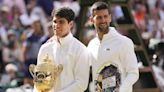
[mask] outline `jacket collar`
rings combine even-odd
[[[58,43],[62,46],[64,46],[70,44],[71,40],[73,37],[72,33],[70,32],[68,35],[62,38],[58,38]]]
[[[102,42],[108,39],[110,39],[118,35],[118,33],[114,27],[109,27],[109,29],[108,33],[103,35],[103,37]]]

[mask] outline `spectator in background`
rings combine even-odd
[[[43,24],[43,30],[45,34],[47,30],[47,29],[45,25],[46,25],[47,21],[45,12],[43,10],[40,6],[37,5],[37,0],[30,0],[28,4],[27,5],[27,13],[25,13],[20,16],[20,21],[21,19],[22,24],[29,27],[30,24],[31,26],[33,16],[38,16],[40,19],[42,26]]]
[[[15,4],[11,9],[11,16],[13,21],[16,21],[14,20],[19,19],[20,15],[22,14],[19,9]]]
[[[9,7],[9,10],[11,10],[13,6],[17,6],[19,9],[21,13],[25,13],[26,12],[26,8],[25,5],[24,0],[3,0],[3,2],[1,2]]]
[[[46,39],[43,39],[44,34],[43,30],[39,17],[35,16],[34,18],[33,16],[33,21],[31,27],[32,27],[30,31],[27,35],[27,37],[25,41],[23,43],[23,48],[22,46],[23,54],[23,60],[26,66],[27,71],[30,64],[36,64],[37,62],[37,57],[39,49],[41,45],[44,41]]]
[[[33,92],[33,84],[34,86],[32,77],[27,74],[26,73],[22,81],[23,83],[24,84],[18,87],[13,88],[9,88],[5,91],[8,92],[15,92],[13,91],[18,92]]]
[[[164,3],[163,5],[160,9],[159,11],[159,15],[162,21],[164,22]]]
[[[133,17],[134,15],[134,20],[139,29],[140,29],[141,33],[145,31],[146,29],[146,24],[145,20],[146,16],[146,8],[143,4],[139,3],[138,2],[135,8],[134,14]]]
[[[4,46],[8,44],[7,34],[6,30],[2,24],[0,20],[0,73],[2,73],[3,72],[4,64],[2,52]]]
[[[16,18],[13,22],[12,29],[14,32],[16,36],[17,41],[21,44],[22,42],[21,37],[25,30],[25,29],[21,22],[19,18],[17,20]]]
[[[5,72],[6,73],[2,74],[0,84],[5,88],[15,87],[18,86],[18,80],[19,82],[17,74],[18,72],[17,73],[18,69],[17,66],[14,64],[10,63],[6,65],[5,68]]]
[[[25,25],[25,28],[31,27],[30,26],[32,23],[32,17],[33,17],[32,13],[32,9],[33,9],[32,5],[28,4],[26,8],[27,10],[27,12],[22,14],[20,17],[20,20],[23,25],[24,27]]]
[[[41,7],[42,7],[42,8],[46,14],[47,16],[51,16],[51,13],[53,9],[54,8],[53,3],[54,0],[37,0],[38,5]]]
[[[9,30],[8,33],[8,40],[9,42],[7,46],[5,47],[4,45],[2,52],[3,52],[2,57],[3,55],[3,60],[5,65],[9,63],[13,63],[13,64],[17,65],[18,70],[21,70],[23,64],[22,63],[22,54],[21,49],[16,38],[16,36],[13,30]]]
[[[3,45],[7,45],[8,44],[7,31],[5,27],[1,21],[0,22],[0,37],[2,45],[3,47]]]
[[[126,19],[125,18],[121,7],[122,6],[117,5],[113,6],[113,18],[112,16],[113,22],[116,22],[117,23],[122,21]]]
[[[2,24],[0,25],[3,25],[5,29],[9,30],[7,29],[9,29],[12,22],[12,18],[10,14],[10,10],[8,6],[7,5],[3,5],[3,3],[0,7],[0,13],[1,17],[0,15],[0,21]]]

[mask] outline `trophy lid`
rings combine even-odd
[[[36,70],[44,71],[48,71],[46,70],[51,71],[57,67],[53,62],[51,58],[50,60],[50,57],[47,53],[46,55],[43,59],[42,63],[37,65]]]

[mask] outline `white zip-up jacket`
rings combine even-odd
[[[62,64],[63,66],[63,70],[60,75],[58,80],[57,81],[57,86],[55,87],[54,88],[52,92],[84,92],[86,89],[88,85],[89,73],[89,55],[86,46],[85,46],[79,41],[75,38],[73,36],[70,32],[66,37],[54,40],[46,43],[41,46],[38,56],[37,64],[38,64],[42,63],[42,59],[48,54],[50,58],[54,61],[55,64]]]
[[[119,70],[121,79],[120,78],[119,92],[132,92],[132,88],[133,84],[137,81],[139,77],[139,73],[137,65],[137,59],[134,50],[134,46],[132,41],[128,38],[120,34],[112,27],[110,27],[109,30],[109,32],[103,36],[103,38],[101,42],[100,41],[97,37],[90,41],[90,42],[88,45],[88,49],[91,53],[91,57],[92,55],[93,57],[91,60],[93,76],[93,79],[94,81],[98,79],[99,74],[100,70],[107,66],[111,64],[116,66],[118,69]],[[95,86],[94,86],[95,88],[97,87]],[[113,85],[115,84],[110,84]],[[105,90],[104,92],[106,92]],[[111,90],[110,92],[112,92]]]

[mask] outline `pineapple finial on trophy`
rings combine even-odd
[[[52,61],[47,53],[44,59],[43,57],[43,62],[48,62],[46,63],[50,62],[48,63],[52,62]]]

